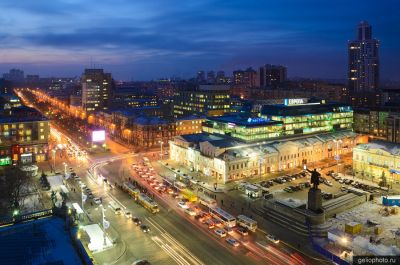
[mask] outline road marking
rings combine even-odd
[[[146,218],[149,223],[153,225],[154,228],[158,230],[164,239],[165,240],[169,243],[176,248],[175,252],[178,251],[183,254],[186,258],[186,264],[204,265],[204,263],[200,260],[191,252],[173,237],[163,228],[153,219],[151,217],[147,217],[149,218]]]

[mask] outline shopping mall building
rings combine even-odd
[[[285,100],[285,104],[263,106],[260,117],[250,117],[245,114],[229,115],[218,117],[209,117],[203,124],[203,133],[177,136],[170,143],[170,159],[181,163],[195,171],[199,171],[206,175],[214,178],[221,183],[272,172],[285,170],[306,165],[312,166],[315,162],[341,154],[350,152],[357,143],[366,142],[366,138],[351,132],[352,122],[352,110],[350,106],[335,103],[315,102],[310,103],[303,99]]]

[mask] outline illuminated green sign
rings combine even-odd
[[[11,165],[11,159],[10,157],[6,157],[4,158],[0,158],[0,166]]]

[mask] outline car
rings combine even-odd
[[[232,238],[227,238],[225,241],[229,244],[234,247],[238,247],[240,244],[236,239]]]
[[[280,242],[279,239],[277,239],[274,235],[268,234],[267,236],[266,234],[266,239],[276,244],[278,244]]]
[[[193,209],[189,208],[187,208],[187,210],[186,208],[184,212],[189,215],[191,216],[195,216],[196,214],[196,213]]]
[[[138,261],[134,261],[131,265],[151,265],[151,263],[146,260],[136,260]]]
[[[246,236],[248,235],[248,231],[247,229],[242,227],[238,227],[236,230],[236,232],[242,235],[242,236]]]
[[[140,229],[145,233],[151,232],[150,231],[150,227],[148,225],[142,224],[141,226],[140,224]]]
[[[141,220],[140,219],[136,217],[132,217],[132,220],[134,224],[138,226],[142,224]]]
[[[223,226],[222,222],[216,219],[212,219],[213,222],[216,227],[223,227]]]
[[[294,191],[289,187],[285,187],[284,190],[285,191],[289,193],[292,193]]]
[[[343,179],[339,179],[338,181],[341,185],[342,183],[343,185],[344,181]]]
[[[183,208],[181,209],[185,209],[189,208],[187,204],[186,203],[186,202],[181,201],[179,202],[178,203],[178,207]]]
[[[267,182],[269,186],[273,186],[274,184],[272,180],[271,180],[267,181]]]
[[[325,183],[326,185],[332,187],[333,186],[332,182],[331,182],[328,180],[326,180]]]
[[[349,189],[347,187],[343,186],[339,189],[342,191],[347,191]]]
[[[226,237],[227,234],[225,230],[221,228],[218,228],[214,230],[214,233],[218,235],[220,237]]]
[[[208,219],[210,220],[205,221],[206,226],[207,225],[209,229],[213,229],[215,226],[215,224],[211,221],[213,220]]]
[[[96,197],[94,197],[93,200],[96,204],[101,204],[102,203],[100,198]]]
[[[226,226],[222,228],[226,231],[226,233],[230,235],[233,234],[234,230],[230,227]]]
[[[124,212],[126,218],[128,219],[133,217],[132,216],[131,212],[127,211]]]

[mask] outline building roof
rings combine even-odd
[[[366,150],[374,149],[377,149],[385,151],[393,155],[400,155],[400,144],[390,143],[392,142],[378,141],[372,141],[372,142],[365,144],[361,144],[354,148]]]
[[[21,106],[17,107],[11,108],[9,113],[4,112],[0,114],[0,123],[9,123],[24,122],[45,121],[49,121],[49,119],[38,111],[36,109],[25,106]]]
[[[201,142],[205,142],[207,141],[211,142],[216,140],[220,140],[224,139],[223,137],[210,134],[206,133],[200,133],[196,134],[188,134],[179,136],[179,137],[188,142],[197,144]]]
[[[212,121],[226,123],[230,123],[233,125],[243,126],[248,127],[256,127],[269,125],[276,124],[282,124],[282,122],[280,121],[273,121],[269,119],[256,117],[252,117],[248,114],[237,114],[233,115],[226,115],[214,117],[207,117],[207,120]]]
[[[279,104],[273,105],[265,105],[262,107],[261,114],[264,116],[295,116],[308,115],[325,113],[330,112],[338,112],[339,108],[342,112],[347,111],[352,111],[352,109],[349,105],[341,103],[327,103],[323,104],[311,103],[306,104],[292,105]]]
[[[151,116],[141,116],[137,118],[135,118],[134,123],[136,124],[145,126],[146,125],[165,125],[169,123],[165,120],[157,117]]]

